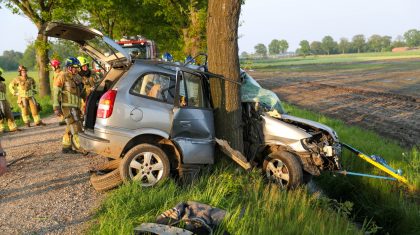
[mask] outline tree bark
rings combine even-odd
[[[38,67],[39,87],[40,91],[39,93],[40,97],[46,96],[47,95],[51,95],[50,81],[49,77],[48,60],[49,62],[48,55],[48,37],[41,34],[38,34],[35,45],[36,45],[36,59]]]
[[[237,0],[209,0],[208,5],[207,30],[208,60],[208,66],[210,71],[214,73],[220,74],[227,78],[240,82],[240,77],[238,51],[238,25],[241,6],[241,1]],[[240,85],[215,78],[212,78],[210,82],[213,103],[215,111],[215,119],[216,137],[227,140],[233,148],[243,153],[243,138],[241,114]]]

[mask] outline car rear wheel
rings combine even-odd
[[[283,151],[277,151],[279,152],[274,152],[268,155],[264,161],[263,166],[263,171],[268,180],[277,184],[281,187],[288,189],[292,189],[299,186],[303,183],[303,174],[302,167],[298,159],[291,153]]]
[[[169,160],[166,154],[163,150],[156,146],[149,144],[141,144],[136,146],[129,150],[122,160],[120,167],[120,173],[122,178],[124,182],[133,181],[140,183],[142,187],[147,187],[152,186],[165,179],[169,176],[170,170],[170,165]]]

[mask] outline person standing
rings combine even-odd
[[[62,153],[75,153],[79,152],[86,153],[81,149],[78,134],[82,129],[80,119],[80,103],[81,101],[80,96],[82,89],[81,85],[82,83],[81,78],[78,73],[80,63],[76,58],[72,57],[67,59],[65,64],[66,70],[58,75],[53,84],[53,105],[54,113],[58,116],[64,116],[66,127],[62,142]]]
[[[4,123],[6,120],[9,128],[9,132],[14,132],[18,130],[19,130],[16,125],[15,122],[10,106],[10,105],[6,98],[6,90],[7,92],[6,86],[4,82],[5,80],[2,76],[3,71],[0,67],[0,133],[4,133]]]
[[[81,96],[82,98],[81,104],[81,108],[82,112],[84,112],[87,99],[89,95],[94,88],[95,84],[95,80],[93,76],[92,77],[92,72],[89,66],[88,60],[84,57],[81,56],[77,58],[80,63],[81,69],[79,72],[80,77],[81,75],[83,86],[83,88]]]
[[[61,72],[62,74],[63,72],[60,67],[61,64],[59,60],[55,59],[54,59],[50,61],[50,64],[53,69],[53,84],[57,79]],[[66,125],[66,123],[64,117],[65,116],[61,116],[60,119],[59,126]]]
[[[30,77],[28,77],[27,72],[27,68],[21,64],[18,69],[19,76],[12,81],[9,85],[9,89],[12,94],[19,97],[18,98],[17,102],[22,112],[22,117],[23,121],[27,127],[30,127],[30,114],[31,112],[36,126],[43,126],[45,125],[42,121],[39,114],[39,105],[35,99],[34,95],[36,94],[36,85],[34,79]]]

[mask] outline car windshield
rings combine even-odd
[[[259,85],[257,81],[244,71],[241,71],[242,86],[241,87],[241,102],[253,102],[258,103],[268,110],[272,111],[276,110],[278,113],[283,114],[285,113],[284,109],[281,104],[281,102],[277,95],[273,92],[269,90],[263,88]]]
[[[132,59],[146,59],[150,58],[148,51],[148,49],[146,45],[138,45],[126,46],[124,45],[123,47],[130,55]]]

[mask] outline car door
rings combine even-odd
[[[210,104],[208,90],[205,85],[205,78],[198,73],[183,71],[181,70],[177,72],[177,86],[176,84],[177,93],[175,99],[171,132],[171,138],[181,150],[184,164],[214,164],[214,139],[215,135],[214,128],[213,111]]]

